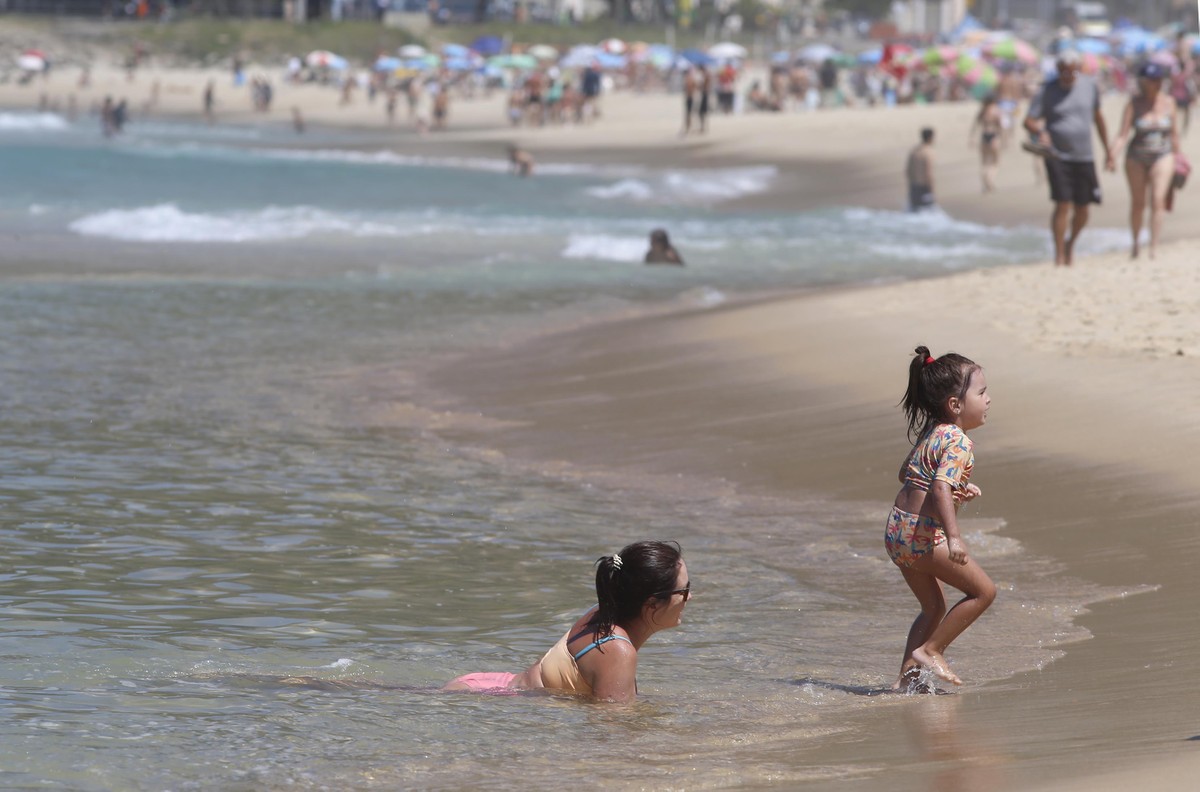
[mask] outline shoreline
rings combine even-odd
[[[348,132],[358,138],[347,145],[354,150],[383,150],[407,157],[481,157],[505,162],[510,142],[531,152],[539,162],[642,167],[656,170],[774,167],[778,173],[766,190],[719,203],[720,211],[806,211],[832,206],[903,210],[905,201],[902,166],[921,126],[934,126],[938,203],[954,219],[1003,227],[1047,225],[1051,206],[1034,158],[1012,143],[1003,151],[995,193],[981,192],[977,151],[967,136],[978,105],[972,102],[878,108],[854,107],[811,112],[759,113],[712,117],[708,135],[679,138],[680,97],[673,94],[620,92],[603,96],[600,118],[583,125],[514,128],[507,123],[503,90],[487,98],[453,100],[447,131],[417,135],[403,105],[397,109],[397,124],[387,125],[382,97],[371,103],[359,94],[344,108],[334,87],[285,84],[276,79],[280,70],[249,69],[248,76],[264,73],[277,84],[271,113],[253,112],[247,86],[233,87],[225,70],[146,68],[130,83],[121,69],[97,67],[89,89],[78,89],[74,70],[58,72],[27,86],[0,85],[0,109],[33,113],[43,92],[62,114],[72,93],[81,117],[105,95],[129,97],[133,126],[146,117],[202,124],[201,95],[209,79],[216,85],[217,122],[265,130],[278,146],[313,148],[320,133]],[[1099,172],[1105,203],[1093,207],[1089,227],[1128,228],[1128,197],[1124,174]],[[1200,212],[1188,211],[1194,189],[1181,192],[1178,209],[1166,218],[1163,241],[1200,238]],[[1103,104],[1110,130],[1115,131],[1125,98],[1109,95]],[[1200,161],[1200,134],[1184,137],[1184,149],[1193,161]],[[291,128],[291,107],[301,108],[308,132],[298,136]],[[159,85],[157,105],[146,112],[155,83]]]
[[[491,421],[488,429],[449,430],[448,438],[484,445],[514,459],[620,471],[626,476],[696,475],[717,480],[750,496],[816,491],[838,500],[886,499],[894,492],[892,463],[903,456],[902,430],[894,409],[896,376],[915,342],[965,352],[985,364],[996,402],[977,447],[982,516],[1005,521],[999,533],[1017,539],[1035,559],[1062,566],[1064,575],[1122,591],[1075,613],[1071,621],[1092,633],[1044,668],[971,688],[956,698],[955,729],[981,741],[945,758],[949,767],[990,780],[1003,789],[1077,789],[1106,769],[1132,766],[1147,789],[1168,789],[1174,774],[1200,769],[1200,756],[1170,759],[1170,771],[1148,761],[1151,755],[1177,756],[1188,750],[1196,695],[1169,682],[1200,673],[1185,631],[1172,628],[1200,606],[1186,571],[1200,556],[1189,526],[1200,488],[1200,473],[1177,463],[1200,438],[1200,418],[1191,395],[1200,355],[1200,328],[1185,307],[1188,352],[1178,357],[1169,327],[1152,354],[1140,347],[1146,326],[1125,327],[1156,300],[1199,292],[1185,280],[1198,245],[1184,241],[1164,248],[1158,262],[1128,265],[1120,253],[1094,257],[1075,269],[1017,265],[916,281],[831,289],[594,327],[542,338],[499,355],[472,357],[441,369],[432,385],[448,399],[440,407]],[[813,760],[862,762],[861,754],[889,756],[895,715],[871,711],[856,717],[864,731],[854,750]],[[912,314],[906,307],[940,286],[964,297],[950,315]],[[851,789],[919,789],[924,769],[914,766],[897,775],[871,775]],[[1088,299],[1107,309],[1108,323],[1084,322]],[[1063,322],[1056,335],[1034,321],[1040,311]],[[1130,420],[1132,406],[1153,397],[1156,409]],[[1129,729],[1107,728],[1115,705]],[[947,338],[946,320],[960,328]],[[576,405],[589,405],[584,421]]]

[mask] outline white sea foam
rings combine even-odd
[[[778,172],[773,166],[699,170],[677,170],[657,172],[653,171],[640,173],[637,177],[625,177],[615,183],[587,188],[586,193],[596,198],[646,203],[683,204],[706,204],[735,199],[764,192],[770,187]]]
[[[269,207],[261,210],[218,214],[185,212],[174,204],[162,204],[154,206],[128,209],[110,210],[86,216],[70,223],[70,229],[82,235],[143,242],[238,242],[295,239],[317,234],[330,233],[357,236],[403,236],[422,232],[421,228],[408,229],[398,226],[360,218],[342,216],[311,207]]]
[[[648,247],[648,236],[629,237],[600,234],[571,234],[568,239],[567,245],[561,254],[564,258],[602,260],[622,262],[642,262]]]
[[[60,131],[68,129],[69,125],[66,119],[55,113],[18,113],[0,112],[0,131]]]

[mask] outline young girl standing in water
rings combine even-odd
[[[950,644],[986,610],[995,598],[995,584],[969,554],[956,522],[957,507],[981,494],[980,488],[969,482],[973,467],[973,444],[966,433],[985,424],[990,403],[983,368],[961,355],[950,353],[935,359],[926,346],[918,346],[910,364],[908,386],[902,403],[908,423],[908,437],[915,443],[899,472],[901,486],[886,526],[885,541],[888,554],[901,571],[922,609],[910,629],[896,689],[911,689],[923,668],[955,686],[962,684],[942,656]],[[942,582],[962,591],[965,596],[947,612]]]

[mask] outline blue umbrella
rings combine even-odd
[[[402,67],[403,63],[399,58],[391,57],[380,57],[375,63],[373,68],[377,71],[394,71]]]
[[[792,58],[792,55],[790,51],[779,51],[772,54],[770,58],[771,63],[777,65],[785,65],[791,62]]]
[[[699,66],[707,66],[712,65],[717,61],[706,53],[700,50],[694,49],[684,49],[679,55],[691,64]]]
[[[441,50],[443,57],[450,58],[465,58],[470,56],[470,49],[462,45],[451,43],[442,44]]]
[[[858,62],[863,64],[872,65],[879,64],[882,60],[883,52],[882,48],[870,49],[859,54],[858,58]]]
[[[1075,41],[1075,49],[1082,53],[1086,53],[1098,55],[1109,55],[1112,51],[1112,47],[1110,43],[1102,39],[1090,38],[1083,38]]]
[[[595,57],[602,69],[622,69],[626,67],[628,60],[626,56],[602,52]]]
[[[479,36],[472,43],[469,48],[484,56],[489,56],[501,53],[504,49],[504,41],[499,37],[491,35]]]
[[[468,71],[474,69],[476,64],[472,59],[463,57],[448,57],[443,62],[443,66],[447,69],[453,71]]]

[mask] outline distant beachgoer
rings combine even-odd
[[[91,66],[86,64],[81,67],[77,88],[82,89],[89,88],[91,83]]]
[[[205,88],[203,95],[203,106],[204,116],[209,124],[215,123],[215,114],[214,110],[215,104],[215,88],[214,81],[209,80]]]
[[[115,106],[111,96],[105,96],[99,113],[100,117],[102,133],[105,137],[111,137],[116,131],[113,115]]]
[[[680,625],[685,605],[691,599],[690,578],[678,544],[673,542],[643,541],[627,545],[618,553],[600,558],[596,564],[595,588],[598,604],[582,616],[542,658],[520,673],[471,673],[452,680],[443,690],[513,695],[525,689],[572,693],[605,701],[628,703],[637,699],[636,671],[639,650],[654,633]]]
[[[509,152],[510,170],[523,178],[531,175],[535,164],[533,156],[528,152],[514,145],[509,145]]]
[[[933,162],[933,145],[935,134],[933,129],[928,127],[921,130],[921,142],[911,150],[908,156],[905,169],[909,201],[908,208],[911,213],[935,208],[936,204],[934,193]]]
[[[1016,113],[1023,95],[1023,87],[1016,71],[1015,67],[1010,66],[1002,69],[997,85],[995,95],[1001,118],[1002,127],[1001,144],[1006,146],[1011,138],[1013,130]]]
[[[981,173],[983,192],[992,192],[995,188],[995,178],[998,167],[1003,126],[1002,115],[995,97],[990,95],[984,99],[981,107],[973,123],[969,134],[973,138],[977,129],[979,133],[979,150],[981,161]]]
[[[576,122],[580,122],[594,118],[597,113],[597,103],[601,91],[602,75],[598,64],[594,63],[583,70],[581,81],[582,100],[578,103],[576,114]]]
[[[644,264],[666,264],[684,266],[684,260],[670,242],[667,231],[663,229],[654,229],[650,235],[649,242],[650,246],[644,258]]]
[[[707,119],[710,109],[710,98],[712,87],[712,76],[707,67],[702,64],[699,68],[700,75],[699,78],[699,101],[697,111],[697,116],[699,124],[699,133],[704,134],[707,129]]]
[[[692,119],[696,106],[696,102],[700,81],[695,68],[689,67],[685,72],[683,85],[684,103],[684,121],[682,135],[685,136],[691,132]]]
[[[1162,88],[1168,71],[1158,63],[1149,62],[1139,70],[1139,93],[1132,97],[1124,110],[1118,136],[1109,146],[1108,167],[1115,171],[1114,155],[1129,140],[1125,161],[1125,169],[1131,197],[1130,221],[1132,238],[1131,259],[1139,256],[1139,243],[1148,197],[1150,208],[1150,227],[1149,256],[1155,259],[1169,190],[1175,174],[1175,162],[1179,152],[1179,137],[1176,119],[1177,109],[1175,101]]]
[[[433,96],[433,129],[438,130],[444,130],[446,127],[446,123],[449,107],[449,90],[447,85],[441,81],[436,84],[436,92]]]
[[[293,127],[297,134],[303,134],[306,128],[305,121],[301,109],[297,106],[291,107]]]
[[[720,111],[724,114],[730,114],[734,112],[735,94],[735,84],[738,73],[731,62],[726,62],[717,73],[717,101]]]
[[[128,120],[129,115],[127,100],[123,98],[113,106],[111,113],[113,132],[118,133],[123,132],[124,127]]]
[[[1042,151],[1051,198],[1055,206],[1051,218],[1051,223],[1056,265],[1072,265],[1074,245],[1089,219],[1089,204],[1101,202],[1101,191],[1095,167],[1092,140],[1092,127],[1094,123],[1105,149],[1106,163],[1111,171],[1116,169],[1109,148],[1107,130],[1101,107],[1099,90],[1093,79],[1079,74],[1082,58],[1075,50],[1062,50],[1057,55],[1057,77],[1047,81],[1031,102],[1024,125]]]
[[[948,646],[990,606],[997,592],[990,578],[971,556],[961,536],[956,517],[959,506],[981,495],[979,487],[969,482],[973,469],[973,443],[966,433],[984,425],[991,401],[982,367],[962,356],[951,352],[935,359],[926,346],[918,346],[909,367],[908,386],[902,402],[908,425],[908,439],[914,443],[899,472],[901,486],[885,527],[885,548],[919,602],[922,610],[910,628],[899,677],[893,688],[907,692],[919,691],[921,669],[955,685],[963,684],[944,659]],[[966,595],[948,612],[941,583],[950,585]]]
[[[394,124],[395,120],[396,111],[398,103],[398,90],[394,87],[389,87],[386,92],[386,97],[385,112],[389,126]]]
[[[413,121],[417,116],[422,89],[420,78],[414,77],[409,79],[406,88],[406,97],[408,116],[409,121]]]

